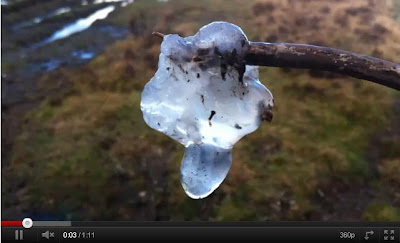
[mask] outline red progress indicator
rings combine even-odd
[[[1,226],[4,227],[18,227],[18,226],[22,227],[22,221],[1,221]]]

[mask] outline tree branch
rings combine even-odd
[[[400,91],[400,64],[368,56],[353,53],[339,49],[312,45],[289,43],[273,43],[251,42],[245,57],[246,63],[250,65],[281,67],[297,68],[321,70],[329,71],[361,79],[368,80]]]
[[[400,90],[400,64],[369,56],[357,54],[339,49],[312,45],[289,43],[278,43],[250,42],[250,45],[245,56],[245,62],[249,65],[280,67],[296,68],[320,70],[329,71],[353,77],[370,81],[376,83],[398,90]],[[153,35],[163,38],[164,34],[157,32],[153,32]]]
[[[163,39],[165,35],[159,32],[155,31],[154,32],[153,30],[152,35],[154,35],[162,39]]]

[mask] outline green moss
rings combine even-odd
[[[227,199],[223,200],[217,210],[217,219],[223,221],[248,221],[254,218],[254,215],[256,212],[247,206],[244,201],[232,200],[232,198],[225,198]]]
[[[129,24],[132,19],[137,19],[138,17],[142,17],[142,20],[145,21],[146,26],[149,23],[154,23],[155,21],[154,16],[159,9],[164,6],[164,3],[159,2],[155,0],[138,0],[140,1],[135,1],[135,4],[131,4],[127,6],[119,12],[119,14],[112,19],[113,22],[119,25],[128,27]]]
[[[257,17],[252,15],[253,1],[229,3],[225,1],[187,1],[179,0],[162,3],[155,1],[136,1],[122,10],[118,15],[110,15],[110,21],[130,27],[134,34],[125,40],[117,42],[82,68],[58,71],[46,79],[49,84],[56,78],[65,78],[71,84],[73,92],[61,96],[56,106],[46,101],[28,115],[24,130],[16,142],[11,170],[17,173],[16,179],[33,181],[27,187],[32,196],[28,204],[37,205],[38,210],[48,209],[74,219],[147,220],[161,219],[172,220],[307,220],[325,210],[324,205],[333,203],[330,198],[345,197],[347,191],[334,191],[337,185],[360,185],[374,190],[378,196],[389,197],[398,184],[397,172],[398,145],[396,136],[389,136],[378,141],[372,138],[394,124],[392,102],[399,97],[397,93],[373,84],[342,77],[311,77],[307,71],[290,71],[273,68],[260,68],[260,80],[273,92],[275,99],[273,123],[264,124],[255,132],[245,137],[235,146],[233,165],[226,179],[215,193],[202,200],[194,200],[187,197],[181,187],[179,170],[184,148],[168,137],[148,127],[143,120],[140,108],[140,91],[156,70],[160,40],[149,35],[153,29],[168,33],[194,34],[201,25],[216,20],[225,20],[241,25],[251,39],[263,40],[265,34],[280,23],[280,17],[291,24],[288,14],[281,15],[278,0],[274,11]],[[323,41],[328,45],[354,50],[372,51],[376,46],[360,43],[352,31],[341,31]],[[398,207],[387,203],[371,203],[360,218],[364,220],[398,220]],[[378,159],[390,159],[378,166],[380,172],[386,179],[379,178],[374,172],[377,162],[370,159],[370,144],[378,151]],[[294,40],[303,41],[297,34],[290,35]],[[320,191],[326,194],[326,199],[316,196]],[[270,16],[274,16],[276,24],[270,24]],[[337,215],[346,215],[345,211]]]
[[[391,205],[385,202],[377,202],[375,203],[371,203],[365,210],[362,217],[365,221],[377,222],[388,221],[400,221],[400,213],[399,209],[395,208]]]
[[[53,116],[53,111],[52,107],[51,107],[47,105],[47,106],[42,108],[41,112],[38,114],[41,120],[44,121],[51,119]]]

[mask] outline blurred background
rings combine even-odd
[[[400,62],[400,0],[257,0],[253,1],[225,0],[163,0],[2,0],[2,57],[1,62],[2,104],[2,215],[4,220],[16,220],[28,216],[36,220],[144,220],[265,221],[289,220],[356,221],[400,221],[400,93],[379,85],[326,72],[260,67],[260,79],[275,96],[274,119],[240,141],[234,148],[233,165],[226,179],[214,193],[202,200],[192,200],[186,196],[180,184],[179,169],[184,150],[182,146],[164,135],[149,128],[143,121],[139,104],[142,89],[156,71],[161,40],[151,35],[152,30],[186,36],[193,35],[202,26],[216,20],[228,21],[240,26],[252,41],[308,43],[329,46]]]

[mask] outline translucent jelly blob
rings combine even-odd
[[[155,75],[146,85],[142,93],[141,108],[145,122],[151,127],[169,136],[186,147],[185,154],[181,167],[181,180],[183,188],[188,196],[195,199],[203,198],[209,195],[222,183],[229,171],[232,160],[232,149],[235,143],[243,137],[257,129],[261,123],[265,109],[271,110],[273,105],[273,97],[269,90],[258,81],[258,67],[246,66],[243,59],[249,44],[246,36],[238,26],[224,22],[214,22],[201,28],[196,35],[184,38],[177,35],[166,35],[163,40],[159,60],[158,69]]]

